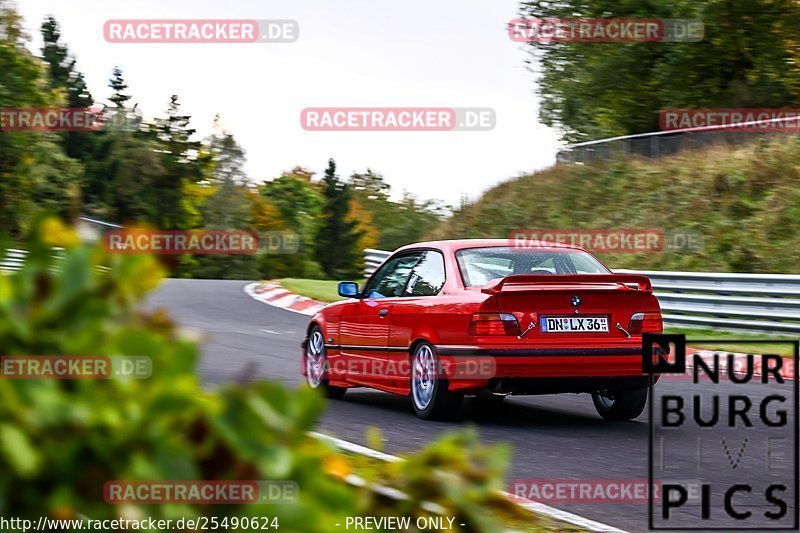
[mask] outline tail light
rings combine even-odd
[[[520,335],[519,323],[513,314],[503,313],[474,313],[469,326],[469,334],[477,336],[490,335]]]
[[[630,334],[640,334],[644,332],[658,333],[663,331],[663,323],[661,313],[636,313],[631,316],[628,329]]]

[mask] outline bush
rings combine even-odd
[[[395,483],[411,497],[403,503],[375,497],[369,489],[352,487],[343,481],[351,472],[352,460],[309,435],[324,406],[324,400],[311,389],[290,390],[276,383],[258,382],[243,386],[231,385],[204,392],[196,377],[198,350],[162,311],[144,313],[137,308],[144,295],[159,284],[163,272],[153,257],[111,255],[77,245],[72,231],[51,220],[42,223],[28,247],[30,254],[23,270],[11,276],[0,276],[0,354],[34,356],[48,355],[148,355],[152,360],[152,376],[148,379],[68,380],[0,379],[0,516],[35,519],[41,515],[58,518],[171,518],[207,516],[279,516],[280,531],[339,532],[346,516],[425,513],[420,502],[431,499],[470,523],[468,531],[500,531],[499,522],[481,514],[481,507],[498,505],[492,491],[500,481],[505,462],[495,449],[477,446],[469,436],[453,437],[412,458],[404,469],[395,465],[375,465],[365,476]],[[299,503],[278,505],[109,505],[103,499],[103,486],[109,480],[295,480],[299,486]],[[54,244],[67,247],[61,259],[52,259]]]

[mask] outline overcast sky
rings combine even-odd
[[[406,0],[402,2],[371,0],[17,0],[18,7],[33,38],[32,48],[40,49],[39,27],[44,16],[52,13],[61,25],[63,38],[76,58],[95,98],[105,102],[110,93],[106,83],[114,64],[122,67],[132,94],[147,118],[164,112],[171,94],[178,94],[201,137],[209,133],[214,113],[221,113],[224,125],[247,150],[249,176],[256,181],[272,178],[297,165],[322,173],[330,156],[336,158],[341,176],[370,168],[383,174],[398,195],[404,188],[423,198],[440,198],[455,205],[464,194],[471,198],[500,181],[554,164],[557,142],[556,133],[538,122],[533,75],[524,67],[525,52],[508,38],[504,25],[517,15],[516,0]],[[182,19],[292,19],[298,21],[301,33],[297,42],[282,44],[109,44],[103,38],[103,24],[107,19]],[[430,132],[307,132],[299,124],[303,107],[489,107],[495,109],[498,123],[493,131]]]

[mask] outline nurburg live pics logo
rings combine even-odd
[[[726,350],[715,350],[710,358],[707,353],[687,353],[685,335],[644,334],[642,341],[642,369],[649,377],[649,403],[648,476],[649,489],[648,522],[650,530],[715,530],[746,531],[797,530],[800,526],[798,472],[798,359],[800,340],[693,340],[690,344],[726,346]],[[741,355],[726,351],[737,345],[759,346],[767,353]],[[688,374],[692,379],[664,382],[654,388],[658,374]],[[780,345],[793,347],[793,359],[769,352]],[[661,498],[656,503],[652,496],[655,485],[661,486]],[[786,367],[793,363],[792,372]]]

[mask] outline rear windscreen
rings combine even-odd
[[[518,274],[604,274],[611,273],[599,261],[584,251],[568,249],[546,249],[503,247],[489,247],[485,248],[473,248],[460,250],[455,254],[465,286],[481,286],[495,279]]]

